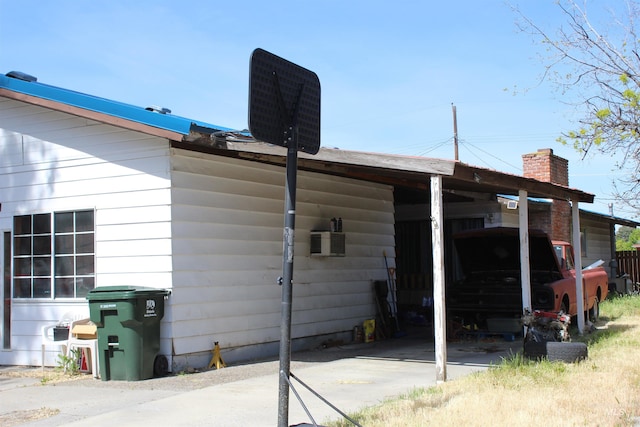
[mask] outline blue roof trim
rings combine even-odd
[[[192,126],[196,126],[200,131],[209,130],[213,133],[219,131],[233,131],[230,129],[169,114],[163,114],[145,109],[145,108],[131,105],[61,88],[40,83],[35,81],[31,82],[10,77],[0,74],[0,87],[16,92],[104,114],[166,130],[171,131],[188,136]]]

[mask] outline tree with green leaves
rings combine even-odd
[[[635,250],[634,245],[640,243],[640,229],[636,228],[622,226],[616,233],[616,251],[622,251]]]
[[[581,116],[575,128],[559,138],[560,143],[570,144],[585,157],[590,154],[607,154],[616,157],[616,168],[625,171],[625,178],[619,178],[614,183],[615,198],[637,210],[640,206],[640,97],[640,41],[636,28],[636,21],[640,16],[640,5],[634,0],[611,2],[591,2],[594,8],[607,8],[608,22],[600,20],[596,25],[587,14],[587,0],[580,4],[572,0],[558,0],[557,5],[565,23],[552,32],[528,18],[516,8],[513,8],[519,17],[520,28],[539,40],[546,49],[542,79],[557,85],[565,99],[574,100]]]
[[[620,227],[619,227],[615,234],[616,240],[617,241],[628,241],[631,233],[635,228],[626,226],[622,226]]]

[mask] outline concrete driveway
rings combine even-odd
[[[31,368],[31,375],[15,376],[16,368],[0,367],[0,425],[47,426],[70,426],[117,427],[146,425],[165,426],[277,426],[278,398],[278,360],[269,361],[231,366],[223,369],[131,382],[94,380],[88,375],[80,379],[55,383],[41,382],[38,369]],[[346,414],[420,387],[429,387],[436,384],[434,343],[421,339],[406,337],[374,343],[346,345],[293,354],[290,372]],[[521,341],[505,341],[497,337],[490,340],[467,341],[448,345],[447,376],[449,380],[484,369],[521,350]],[[319,424],[341,416],[294,380],[293,384],[313,419]],[[296,398],[294,392],[289,393],[289,424],[312,423],[304,408]],[[44,418],[29,421],[30,416]]]

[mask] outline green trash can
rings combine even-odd
[[[132,381],[152,378],[154,375],[165,374],[168,368],[166,358],[158,355],[160,347],[160,322],[164,315],[164,299],[169,294],[169,290],[144,287],[124,286],[115,286],[111,287],[99,287],[90,291],[86,297],[89,302],[90,319],[97,327],[99,362],[99,370],[102,381],[121,380]]]

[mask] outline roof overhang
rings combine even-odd
[[[625,226],[633,228],[640,227],[640,222],[635,221],[614,216],[582,210],[580,212],[582,216],[586,218],[590,218],[596,220],[600,222],[607,222],[612,225],[618,225]]]
[[[365,180],[380,183],[428,191],[430,186],[430,177],[438,175],[443,177],[444,189],[500,194],[518,195],[520,190],[525,190],[530,197],[548,198],[593,203],[594,195],[575,189],[555,184],[538,181],[534,179],[476,167],[452,160],[363,152],[335,149],[322,148],[315,156],[300,152],[298,156],[298,165],[299,169]],[[286,148],[260,143],[238,143],[219,140],[213,137],[208,141],[204,137],[176,144],[180,148],[210,151],[220,155],[284,166],[286,162]]]
[[[472,166],[458,162],[454,175],[450,178],[444,178],[444,187],[455,189],[457,188],[480,192],[490,192],[498,194],[518,195],[520,190],[525,190],[528,197],[541,198],[548,198],[578,202],[593,203],[595,195],[576,189],[556,184],[541,181],[525,177]]]

